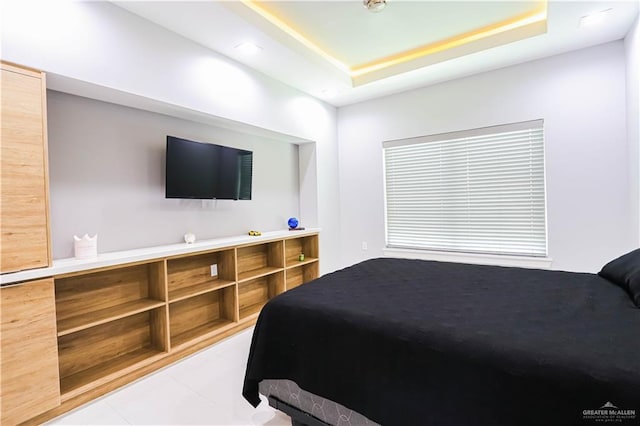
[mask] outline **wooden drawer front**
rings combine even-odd
[[[1,226],[0,256],[2,273],[49,266],[48,213],[46,138],[44,120],[44,101],[43,79],[36,74],[28,75],[6,69],[3,63],[2,75],[1,128],[0,170],[2,191],[0,196]]]
[[[1,331],[1,412],[0,423],[8,425],[20,423],[60,404],[60,396],[53,279],[45,279],[0,289]]]

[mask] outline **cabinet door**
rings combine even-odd
[[[53,279],[44,279],[10,287],[0,288],[0,314],[1,320],[0,365],[1,413],[0,424],[10,425],[22,422],[59,405],[60,399],[54,287]]]
[[[3,63],[1,81],[1,114],[0,169],[1,181],[0,204],[1,220],[0,269],[2,273],[49,266],[50,262],[48,219],[47,153],[46,146],[45,103],[44,74],[12,66]]]

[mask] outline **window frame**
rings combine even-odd
[[[548,246],[549,242],[548,233],[548,210],[545,133],[544,119],[526,121],[429,135],[382,142],[383,193],[384,207],[385,245],[384,254],[390,256],[426,258],[438,260],[452,260],[461,259],[467,263],[510,264],[535,267],[550,267],[552,261],[549,255]],[[466,138],[472,138],[524,130],[541,130],[542,168],[542,179],[543,199],[544,253],[518,253],[483,251],[467,249],[453,249],[395,246],[389,244],[388,191],[387,149],[400,146],[405,146],[435,142],[444,142],[450,140],[460,140]]]

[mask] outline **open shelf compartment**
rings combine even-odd
[[[170,340],[172,349],[188,344],[192,344],[207,338],[232,326],[237,322],[236,297],[236,289],[234,285],[169,304],[170,322]]]
[[[281,272],[257,278],[247,281],[238,284],[239,304],[239,316],[241,321],[253,318],[258,315],[263,306],[272,298],[285,291],[284,280],[284,271]]]
[[[152,362],[162,356],[168,349],[166,339],[166,306],[140,313],[58,337],[58,349],[62,399],[66,400],[71,398]]]
[[[316,279],[319,275],[319,264],[317,260],[316,261],[297,267],[288,268],[286,271],[286,290],[290,290],[303,284]]]
[[[318,261],[319,253],[318,235],[307,236],[294,238],[289,238],[284,241],[285,245],[285,264],[286,268],[299,266]],[[300,254],[304,254],[304,261],[299,260]]]
[[[172,302],[214,291],[234,284],[236,279],[234,249],[220,251],[171,259],[167,260],[167,269],[169,302]],[[217,268],[217,272],[211,270]]]
[[[284,250],[283,241],[274,241],[276,242],[265,243],[241,247],[237,249],[238,281],[241,282],[279,272],[284,268]]]
[[[164,282],[165,266],[164,260],[149,263],[64,277],[55,279],[56,305],[56,311],[58,335],[63,336],[128,316],[151,310],[165,304],[166,294]]]

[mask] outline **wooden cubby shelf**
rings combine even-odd
[[[298,266],[317,261],[319,256],[319,246],[317,236],[302,236],[304,237],[286,239],[284,242],[285,244],[285,265],[288,267]],[[305,260],[301,261],[299,259],[300,254],[304,254]]]
[[[214,281],[195,284],[191,286],[169,292],[169,302],[174,302],[186,299],[191,297],[218,290],[226,287],[235,285],[235,281],[217,280],[212,280]]]
[[[77,406],[254,324],[263,306],[279,294],[317,278],[319,273],[318,232],[308,230],[297,233],[278,231],[259,237],[236,237],[208,244],[158,247],[130,252],[111,253],[93,262],[76,262],[72,259],[60,261],[60,269],[43,273],[52,278],[55,292],[55,330],[51,327],[52,334],[57,336],[57,361],[51,364],[59,371],[59,399],[66,410],[52,409],[56,416]],[[305,254],[305,260],[299,261],[300,252]]]
[[[62,336],[76,332],[91,327],[102,324],[128,316],[147,311],[164,305],[164,302],[147,299],[134,301],[73,317],[58,321],[58,336]]]
[[[230,328],[234,325],[234,322],[224,318],[220,319],[214,320],[205,323],[194,328],[189,329],[178,335],[174,336],[171,340],[173,349],[182,347],[186,344],[193,344],[200,341],[205,340],[215,334]]]
[[[267,266],[238,274],[238,282],[245,282],[257,278],[273,274],[281,271],[284,269],[281,267],[271,267]]]
[[[233,248],[219,251],[170,259],[167,262],[168,289],[170,302],[178,301],[190,297],[217,290],[235,284],[236,277],[235,268],[235,254]],[[212,267],[217,268],[217,273],[212,275]]]
[[[236,306],[236,287],[228,286],[212,292],[210,292],[169,304],[170,327],[171,337],[171,347],[177,347],[203,339],[209,335],[226,327],[237,321]]]
[[[148,362],[168,349],[162,332],[166,329],[166,306],[152,310],[136,314],[59,337],[58,342],[61,393],[63,399],[71,398],[85,391],[122,375]]]
[[[58,335],[62,336],[143,312],[164,305],[163,277],[164,262],[153,262],[152,263],[129,266],[119,268],[69,276],[55,279],[56,309]]]
[[[126,372],[149,364],[162,357],[164,352],[148,348],[143,348],[132,352],[122,355],[111,360],[94,366],[81,372],[62,378],[60,384],[62,401],[67,400],[79,395],[100,385],[122,376]]]
[[[239,304],[239,316],[242,321],[256,317],[266,302],[277,295],[285,291],[284,272],[281,272],[264,276],[240,283],[238,284]]]
[[[306,257],[305,255],[305,259],[302,261],[298,260],[294,263],[295,262],[290,262],[288,263],[286,268],[289,269],[298,267],[303,266],[309,264],[318,262],[319,258],[310,257]]]
[[[286,270],[286,290],[290,290],[314,279],[318,276],[318,268],[319,264],[317,260],[315,260],[298,265],[290,267]]]
[[[242,282],[277,273],[282,271],[284,267],[283,241],[275,241],[267,243],[251,245],[237,248],[238,281]]]

